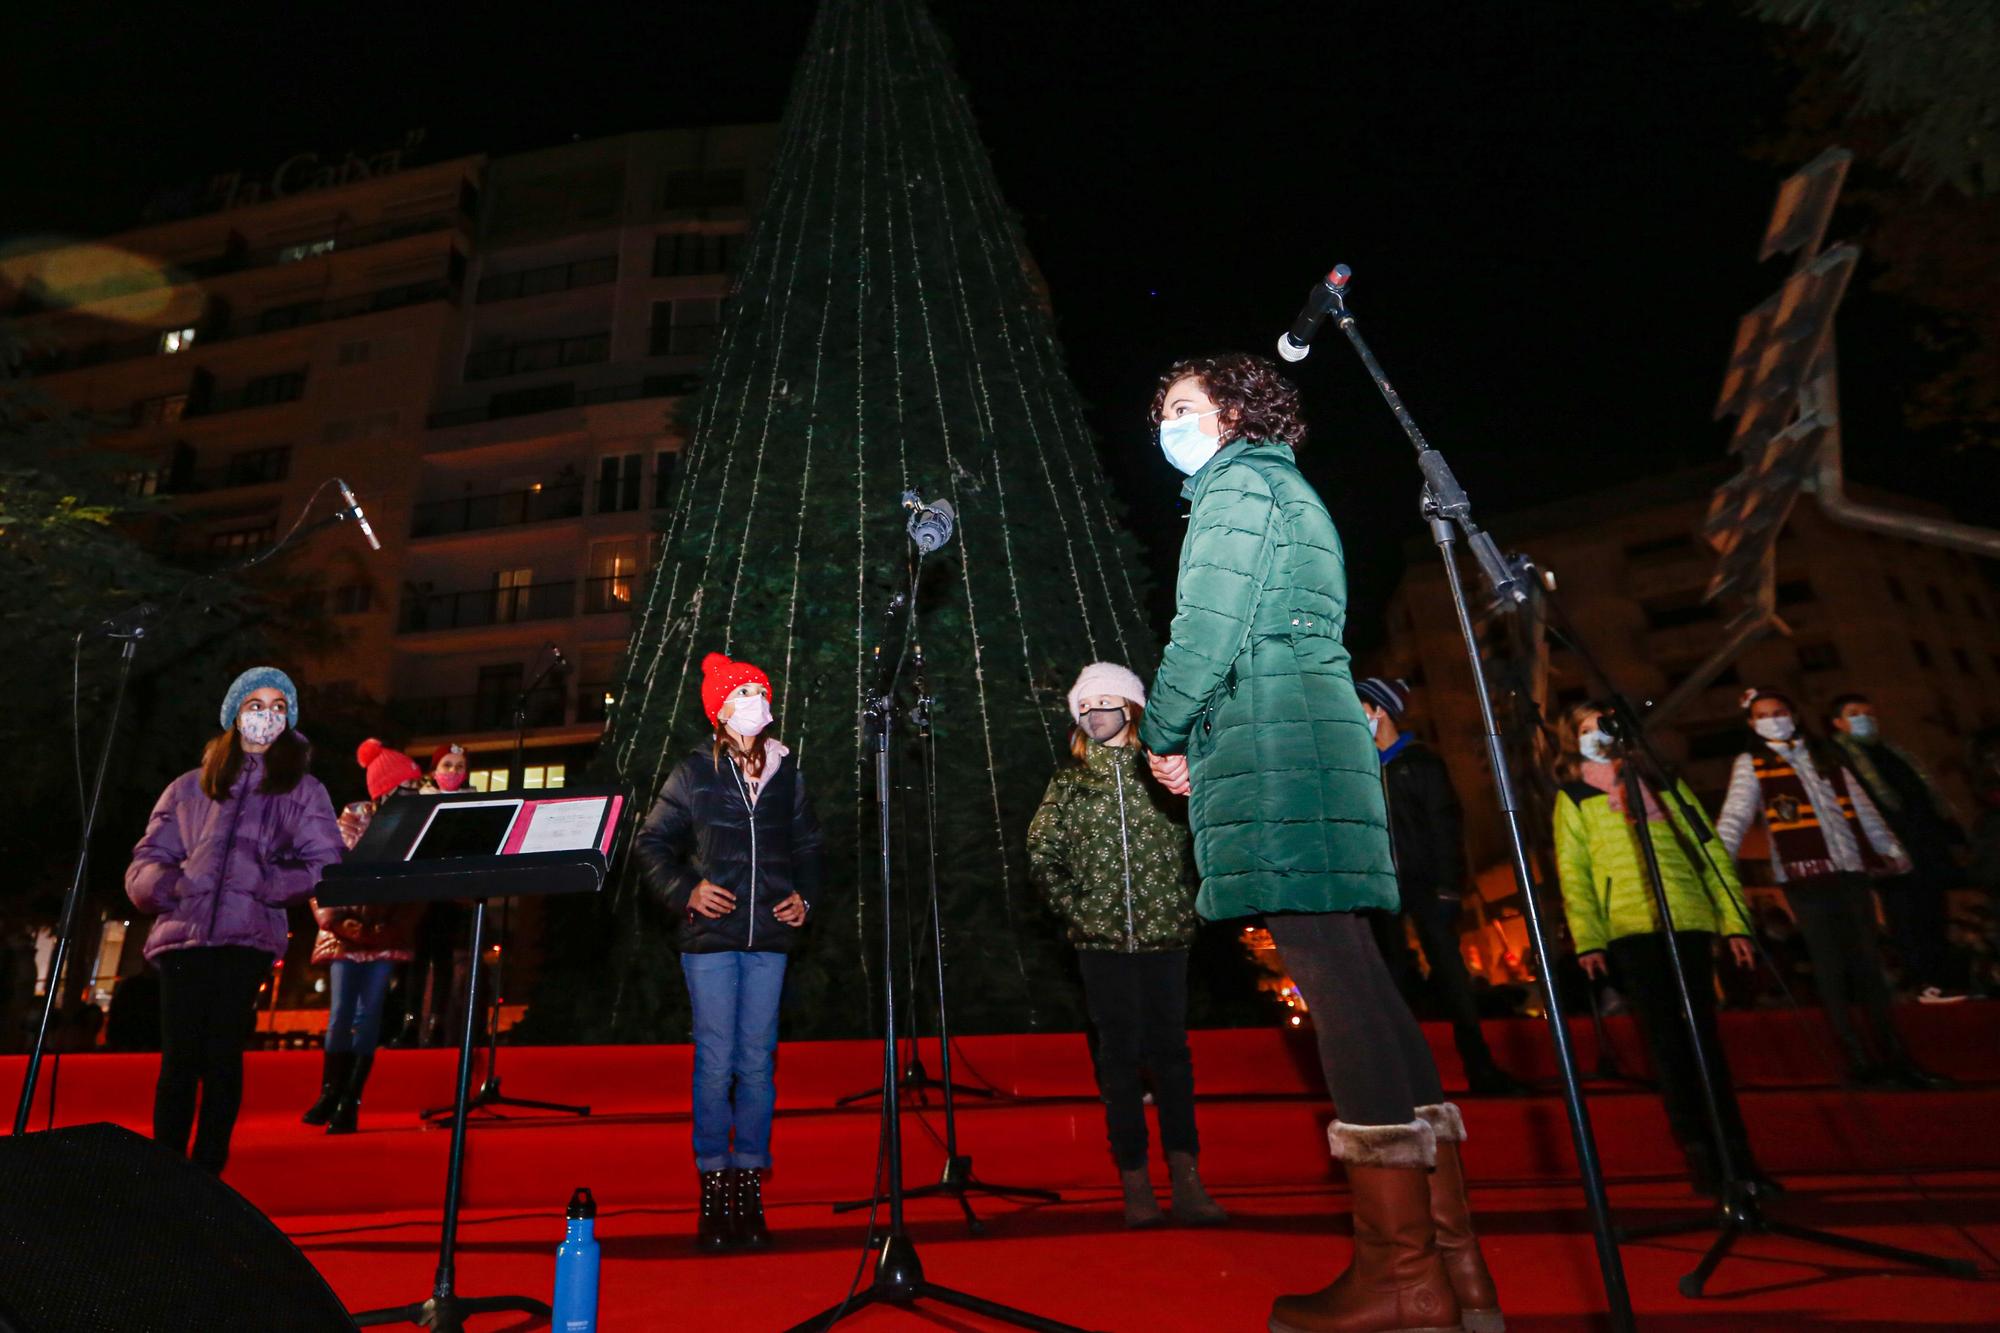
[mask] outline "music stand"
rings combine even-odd
[[[479,1016],[477,961],[483,948],[488,898],[602,892],[625,796],[616,788],[578,788],[550,798],[490,797],[477,792],[399,797],[385,806],[344,863],[326,868],[317,895],[322,904],[336,907],[437,900],[470,900],[474,904],[467,1000],[461,1035],[438,1261],[431,1295],[423,1301],[357,1313],[353,1320],[362,1327],[407,1323],[448,1333],[462,1333],[468,1315],[518,1311],[542,1319],[551,1318],[550,1306],[535,1298],[516,1295],[465,1297],[455,1291],[455,1254],[474,1049]]]

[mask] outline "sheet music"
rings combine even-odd
[[[596,847],[598,834],[608,803],[608,798],[581,798],[532,804],[528,816],[528,824],[517,850],[523,853],[553,851],[586,851]]]

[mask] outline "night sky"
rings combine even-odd
[[[1168,580],[1178,540],[1174,476],[1157,456],[1143,417],[1155,376],[1176,356],[1225,348],[1268,350],[1316,276],[1338,260],[1354,266],[1353,311],[1412,409],[1486,515],[1721,456],[1727,428],[1709,417],[1737,317],[1776,286],[1785,264],[1753,261],[1779,171],[1744,152],[1781,120],[1791,77],[1771,54],[1771,33],[1721,2],[1450,4],[1399,0],[1345,3],[935,3],[1007,193],[1048,278],[1075,380],[1091,406],[1115,483]],[[244,7],[235,20],[158,7],[74,6],[41,20],[14,80],[15,126],[0,147],[0,234],[94,234],[132,225],[153,191],[238,166],[266,169],[294,151],[386,148],[411,126],[429,127],[425,158],[509,151],[645,128],[777,118],[813,7],[760,0],[750,5],[569,6],[521,24],[445,7]],[[1356,586],[1351,638],[1365,648],[1417,524],[1409,448],[1344,344],[1332,334],[1296,374],[1315,432],[1301,458],[1345,532]],[[1909,452],[1897,426],[1900,396],[1921,365],[1904,312],[1865,291],[1865,269],[1840,324],[1850,471],[1855,477],[1945,495],[1970,466]]]

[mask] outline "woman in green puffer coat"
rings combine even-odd
[[[1632,1004],[1649,1047],[1672,1132],[1686,1157],[1697,1192],[1718,1193],[1719,1171],[1701,1086],[1701,1068],[1689,1038],[1665,935],[1623,788],[1623,764],[1612,736],[1599,727],[1605,705],[1589,701],[1572,707],[1559,723],[1559,787],[1554,818],[1555,847],[1565,911],[1581,968],[1595,981],[1611,976]],[[1748,969],[1755,961],[1741,888],[1728,853],[1684,780],[1669,802],[1642,785],[1641,796],[1711,1083],[1716,1093],[1725,1142],[1738,1180],[1772,1189],[1751,1154],[1715,1019],[1714,944],[1725,939],[1734,965]]]
[[[1077,948],[1088,1010],[1097,1035],[1095,1067],[1112,1155],[1120,1173],[1127,1226],[1153,1226],[1163,1221],[1149,1176],[1142,1070],[1150,1070],[1172,1186],[1174,1219],[1199,1226],[1222,1223],[1227,1214],[1207,1196],[1199,1176],[1192,1062],[1185,1029],[1189,951],[1197,926],[1186,827],[1167,807],[1172,800],[1144,773],[1134,739],[1146,696],[1143,682],[1125,666],[1101,662],[1084,667],[1069,693],[1074,765],[1057,771],[1027,832],[1031,874]]]
[[[1346,586],[1343,551],[1327,509],[1293,458],[1306,436],[1296,391],[1267,359],[1236,353],[1180,362],[1162,378],[1152,406],[1162,451],[1189,480],[1182,493],[1193,502],[1176,585],[1176,612],[1139,736],[1163,785],[1189,797],[1204,918],[1262,915],[1287,970],[1310,1008],[1327,1083],[1337,1111],[1328,1139],[1352,1186],[1355,1245],[1351,1266],[1323,1291],[1277,1299],[1268,1326],[1276,1333],[1442,1327],[1494,1333],[1504,1325],[1494,1287],[1472,1230],[1458,1153],[1465,1129],[1457,1107],[1445,1102],[1431,1051],[1384,964],[1363,910],[1395,910],[1399,900],[1376,750],[1355,690],[1344,642]]]

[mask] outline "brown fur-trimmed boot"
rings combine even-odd
[[[1431,1212],[1435,1230],[1435,1241],[1447,1277],[1461,1308],[1464,1333],[1504,1333],[1505,1324],[1496,1288],[1472,1226],[1461,1152],[1466,1133],[1459,1107],[1449,1102],[1415,1108],[1417,1116],[1432,1127],[1436,1141],[1436,1165],[1430,1181]]]
[[[1337,1121],[1328,1128],[1333,1156],[1344,1163],[1352,1195],[1354,1253],[1348,1268],[1328,1286],[1313,1294],[1282,1296],[1274,1303],[1268,1326],[1270,1333],[1460,1333],[1460,1309],[1435,1244],[1431,1208],[1430,1170],[1437,1157],[1436,1133],[1422,1118],[1405,1125],[1352,1125]]]

